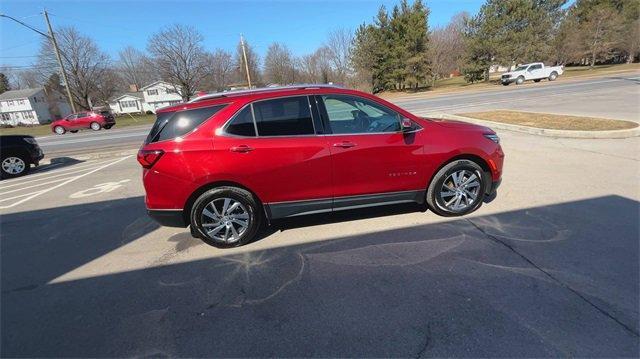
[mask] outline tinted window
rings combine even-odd
[[[365,133],[374,133],[395,132],[400,131],[400,126],[399,117],[397,113],[383,106],[362,98],[351,96],[329,95],[322,96],[331,129],[334,134]]]
[[[251,106],[246,106],[242,111],[235,115],[231,122],[227,126],[225,130],[227,133],[240,136],[256,136],[252,113],[251,112]]]
[[[314,129],[308,101],[306,95],[301,97],[293,97],[270,100],[257,102],[253,104],[254,113],[259,136],[276,136],[299,135],[305,135],[314,134]]]
[[[183,111],[159,113],[157,118],[145,142],[146,143],[161,141],[178,137],[184,135],[193,130],[227,105],[220,105],[215,106]]]
[[[77,116],[78,120],[79,119],[87,117],[87,113],[78,113]]]

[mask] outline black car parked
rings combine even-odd
[[[28,173],[30,169],[31,165],[38,166],[39,162],[44,156],[44,155],[35,138],[25,135],[9,135],[5,136],[0,136],[0,178],[8,178],[17,177]]]

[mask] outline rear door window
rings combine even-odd
[[[216,106],[206,107],[202,108],[172,112],[167,112],[159,113],[155,122],[145,142],[149,143],[167,140],[182,136],[192,131],[227,105],[218,105]]]
[[[232,135],[250,137],[255,137],[256,135],[255,126],[251,109],[251,104],[242,110],[234,116],[225,129],[225,132]]]
[[[314,134],[314,129],[313,120],[311,115],[310,104],[307,96],[298,96],[261,101],[257,102],[252,105],[259,136],[281,136],[310,135]]]

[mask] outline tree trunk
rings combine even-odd
[[[596,54],[594,50],[592,53],[591,60],[590,68],[594,68],[596,59]]]
[[[490,67],[489,67],[485,69],[484,78],[484,82],[489,82],[490,76]]]

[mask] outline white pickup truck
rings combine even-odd
[[[519,85],[528,80],[532,80],[537,83],[543,79],[547,79],[550,81],[554,81],[558,76],[563,74],[564,71],[563,66],[556,66],[548,67],[540,62],[535,63],[525,64],[519,66],[515,69],[513,71],[502,74],[501,80],[502,84],[506,86],[513,82]]]

